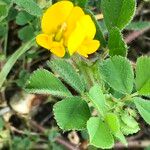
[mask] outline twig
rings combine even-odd
[[[64,146],[69,150],[80,150],[80,148],[79,147],[74,145],[60,137],[56,137],[58,138],[55,138],[55,141],[60,144]]]
[[[134,149],[137,148],[144,148],[150,146],[150,140],[140,140],[138,141],[129,141],[128,143],[128,147],[129,149],[134,148]],[[120,143],[116,143],[114,148],[119,149],[128,148],[126,146],[119,142]]]
[[[61,137],[57,137],[56,139],[55,137],[55,142],[56,142],[62,145],[68,149],[69,150],[80,150],[78,146],[79,145],[74,145],[67,141]],[[40,131],[40,132],[45,133],[45,131],[46,129],[42,126],[36,122],[32,120],[29,122]]]
[[[11,131],[21,134],[27,135],[27,133],[12,126],[8,127],[12,130]],[[31,135],[36,135],[38,134],[34,132],[30,132]]]
[[[145,29],[138,31],[134,31],[125,38],[126,43],[130,44],[128,43],[130,43],[141,35],[150,30],[150,28],[145,28]]]

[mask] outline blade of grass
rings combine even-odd
[[[13,53],[11,57],[10,55],[10,57],[2,69],[0,73],[0,90],[4,82],[5,81],[8,74],[15,63],[19,57],[32,47],[34,44],[35,39],[33,39],[23,45],[17,50],[15,50],[17,51]]]

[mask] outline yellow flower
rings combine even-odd
[[[96,33],[96,28],[90,16],[85,14],[81,8],[77,6],[73,6],[73,3],[69,1],[61,1],[56,3],[49,8],[47,10],[44,14],[42,18],[41,24],[42,30],[42,34],[37,35],[36,40],[39,45],[51,51],[51,52],[59,57],[63,57],[65,54],[66,50],[68,51],[70,55],[71,55],[76,52],[83,56],[88,57],[88,54],[92,54],[93,53],[99,48],[100,44],[98,40],[93,40],[94,37]]]

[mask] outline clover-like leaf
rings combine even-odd
[[[127,142],[122,132],[121,131],[120,122],[118,116],[114,113],[107,113],[105,116],[105,121],[111,130],[114,136],[118,139],[124,144],[127,145]]]
[[[96,117],[92,117],[88,120],[87,124],[87,128],[90,138],[90,144],[98,148],[107,149],[112,148],[114,144],[114,141],[113,136],[106,123],[103,122],[100,118]]]
[[[150,125],[150,101],[149,100],[145,100],[141,98],[135,97],[137,98],[133,98],[135,104],[138,111],[144,120]]]
[[[101,2],[102,7],[102,11],[104,15],[104,20],[109,31],[112,27],[117,27],[121,30],[125,28],[125,27],[132,19],[134,15],[136,6],[136,0],[102,0],[102,4]]]
[[[130,63],[126,58],[119,56],[114,56],[102,62],[100,66],[100,72],[102,76],[103,80],[105,80],[109,85],[111,87],[115,90],[121,93],[126,94],[130,94],[132,91],[133,87],[133,83],[134,77],[132,68]]]
[[[92,102],[94,105],[98,110],[101,115],[104,115],[107,110],[106,106],[106,102],[105,97],[102,91],[100,86],[97,84],[95,85],[90,89],[89,93],[89,97]]]
[[[113,28],[110,30],[108,42],[109,52],[110,56],[118,55],[125,56],[127,55],[127,46],[123,39],[122,35],[119,29],[117,28]]]
[[[138,58],[136,66],[136,78],[135,80],[136,84],[136,88],[139,94],[144,95],[150,95],[150,68],[149,70],[150,64],[150,57],[142,57]]]
[[[26,91],[31,93],[46,94],[50,94],[55,96],[64,97],[68,97],[73,95],[69,92],[69,91],[58,78],[55,77],[52,73],[47,70],[43,69],[39,69],[34,72],[33,73],[30,77],[25,88]]]
[[[57,123],[61,129],[66,130],[80,130],[86,128],[86,124],[88,120],[90,117],[90,111],[88,106],[86,102],[80,98],[78,97],[70,97],[72,98],[67,98],[61,101],[56,103],[54,106],[54,112],[55,118],[57,122]]]
[[[56,60],[49,61],[48,64],[53,71],[59,74],[61,78],[65,81],[78,92],[81,93],[83,93],[85,90],[85,86],[82,80],[78,74],[77,73],[73,66],[68,62],[62,59],[54,59]]]

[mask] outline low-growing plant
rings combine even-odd
[[[127,146],[128,144],[126,136],[136,133],[140,130],[139,119],[139,114],[144,119],[147,124],[150,124],[150,101],[147,100],[150,94],[150,58],[146,56],[142,56],[138,58],[136,64],[132,64],[130,60],[127,57],[129,47],[127,45],[123,37],[123,31],[126,27],[128,29],[135,28],[138,30],[144,26],[149,26],[149,22],[141,23],[143,25],[136,27],[137,23],[130,23],[135,13],[136,5],[136,0],[101,0],[100,4],[105,24],[107,28],[108,37],[104,36],[100,25],[93,12],[87,6],[88,0],[74,0],[70,1],[61,1],[54,4],[47,9],[43,15],[41,23],[42,32],[23,37],[25,32],[31,33],[34,28],[29,25],[24,27],[19,33],[19,37],[25,42],[31,38],[31,40],[21,47],[8,61],[0,74],[0,87],[3,83],[10,70],[17,59],[34,44],[34,36],[37,35],[36,40],[39,45],[47,49],[56,56],[58,56],[47,62],[48,69],[39,68],[31,74],[24,88],[28,93],[33,93],[50,95],[62,99],[53,106],[54,117],[59,127],[64,131],[77,130],[77,131],[86,130],[89,135],[89,144],[99,148],[105,149],[112,148],[117,140]],[[27,3],[20,0],[17,0],[13,2],[26,10],[17,14],[16,21],[18,25],[25,25],[28,21],[32,21],[34,17],[38,20],[42,13],[42,9],[36,5],[34,1]],[[33,6],[36,6],[35,10],[29,9]],[[37,25],[36,30],[40,29]]]

